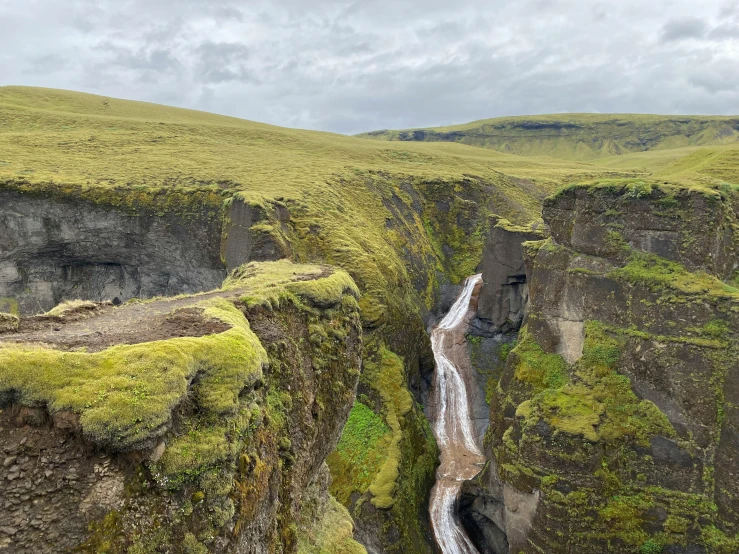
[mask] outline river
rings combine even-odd
[[[469,368],[468,352],[465,342],[465,335],[474,312],[471,308],[473,292],[482,279],[481,275],[475,275],[466,279],[463,290],[448,313],[431,333],[431,340],[436,366],[433,391],[433,428],[440,450],[440,465],[437,470],[436,483],[431,493],[430,516],[435,538],[442,554],[479,554],[455,514],[454,508],[464,480],[471,479],[481,471],[485,460],[475,435],[472,422],[466,382],[470,380],[461,368]]]

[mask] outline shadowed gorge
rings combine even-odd
[[[390,134],[387,141],[280,128],[223,116],[65,91],[0,86],[0,457],[0,552],[269,553],[363,554],[448,552],[515,553],[733,554],[739,548],[736,421],[737,205],[739,162],[735,119],[563,115],[494,121],[482,129],[516,128],[516,140],[497,152],[498,144]],[[465,546],[460,550],[445,539],[456,530]],[[574,140],[595,144],[585,154]]]

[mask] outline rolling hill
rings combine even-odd
[[[422,129],[398,130],[384,130],[365,133],[359,137],[379,140],[413,142],[454,142],[482,147],[506,153],[529,156],[550,156],[563,159],[586,161],[637,152],[656,151],[679,148],[731,144],[739,141],[739,117],[634,115],[630,114],[562,114],[497,118],[477,121],[461,125]]]

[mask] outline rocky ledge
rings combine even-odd
[[[0,332],[0,551],[15,552],[170,552],[296,552],[301,536],[340,543],[351,552],[363,551],[351,538],[351,520],[342,507],[327,499],[328,473],[323,462],[336,445],[354,399],[361,364],[362,344],[356,285],[346,273],[324,266],[298,265],[283,261],[248,264],[234,271],[220,289],[203,294],[115,305],[86,302],[66,303],[43,315],[20,319]]]

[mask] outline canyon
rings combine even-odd
[[[727,141],[709,141],[703,127],[685,136],[689,145],[646,157],[593,162],[517,156],[466,145],[373,140],[275,128],[224,117],[62,91],[1,87],[0,114],[8,124],[0,130],[0,426],[0,552],[179,552],[424,553],[428,552],[732,554],[738,550],[736,332],[739,150]]]

